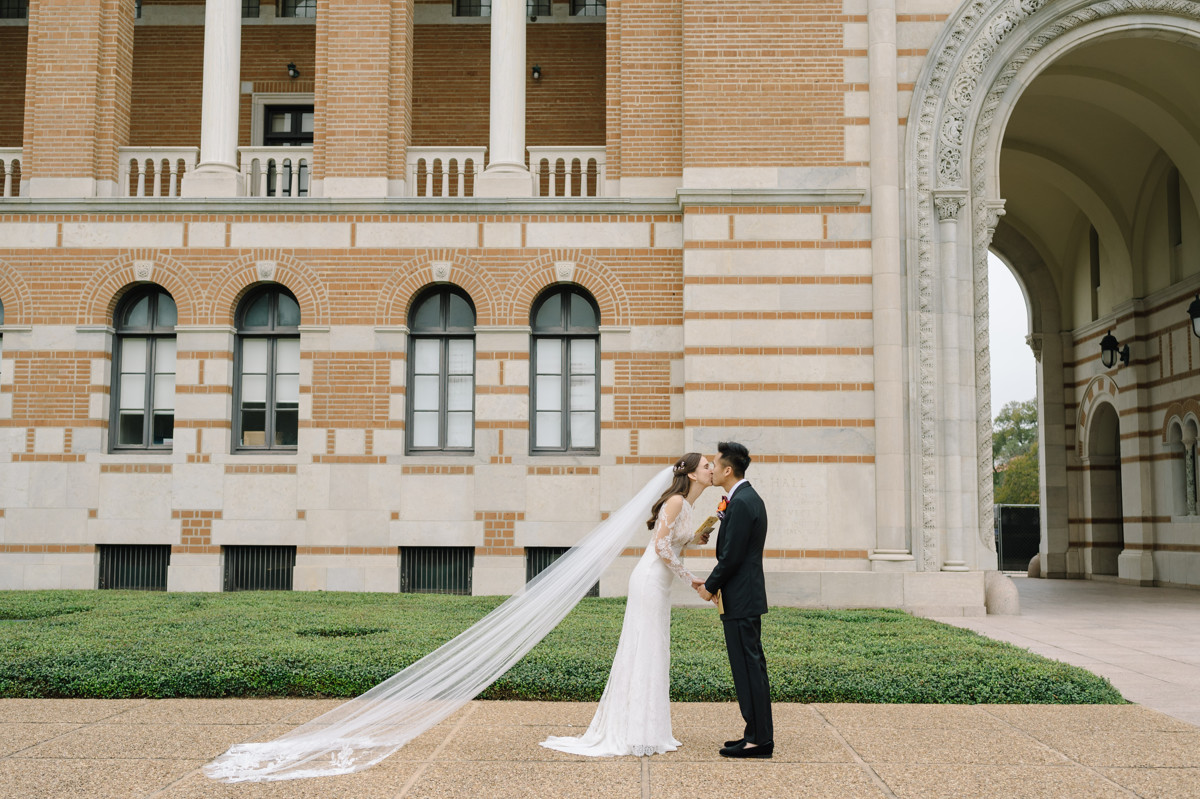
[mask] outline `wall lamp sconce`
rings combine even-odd
[[[1122,365],[1128,365],[1130,358],[1130,354],[1129,345],[1127,344],[1122,348],[1116,338],[1112,335],[1110,329],[1100,342],[1102,363],[1107,370],[1113,368],[1119,358]]]
[[[1192,329],[1195,336],[1200,337],[1200,293],[1198,293],[1195,300],[1191,303],[1188,309],[1188,313],[1191,319]]]
[[[532,68],[532,79],[536,81],[540,80],[542,76],[542,72],[539,65],[535,64]]]
[[[287,72],[290,78],[294,79],[299,77],[300,73],[295,64],[293,63],[288,63],[287,68]]]

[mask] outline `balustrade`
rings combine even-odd
[[[182,175],[195,169],[198,159],[198,147],[157,147],[135,148],[119,147],[120,177],[119,191],[122,197],[179,197]]]
[[[407,157],[408,195],[415,197],[465,197],[474,196],[475,178],[483,171],[486,147],[409,147]]]
[[[2,188],[0,188],[0,198],[6,198],[18,196],[20,192],[22,157],[22,148],[0,148],[0,176],[2,176]]]
[[[590,147],[528,147],[529,163],[532,176],[534,197],[599,197],[604,195],[605,167],[605,146]]]
[[[299,197],[308,196],[313,152],[313,147],[277,146],[273,147],[239,147],[240,173],[244,182],[244,195],[257,197]]]

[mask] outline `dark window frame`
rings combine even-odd
[[[531,308],[530,386],[529,449],[531,455],[600,455],[600,395],[600,310],[594,297],[578,284],[554,285],[537,297]],[[570,402],[570,344],[578,340],[593,340],[595,349],[594,375],[595,382],[594,415],[595,419],[593,447],[576,447],[571,445],[570,428],[571,407]],[[559,341],[560,347],[561,381],[560,392],[560,447],[537,446],[538,383],[537,358],[539,342]],[[596,322],[595,327],[573,326],[570,321],[570,300],[571,296],[579,296],[591,306]],[[561,309],[560,325],[540,328],[535,323],[542,305],[556,296],[560,297]]]
[[[454,16],[461,17],[491,17],[492,0],[455,0],[453,7]],[[552,16],[552,0],[526,0],[526,13],[528,17]]]
[[[0,0],[0,18],[5,19],[28,19],[28,0]]]
[[[571,16],[587,16],[602,17],[606,16],[606,0],[571,0],[569,12]]]
[[[276,399],[276,357],[279,340],[300,340],[299,326],[278,326],[278,297],[284,294],[300,305],[291,292],[281,285],[269,284],[247,293],[239,304],[236,316],[236,335],[234,356],[233,415],[231,450],[234,454],[295,454],[298,450],[298,444],[274,444],[278,409]],[[241,406],[244,358],[243,353],[244,343],[248,340],[268,340],[267,359],[264,435],[264,445],[243,445],[243,410]],[[268,310],[268,325],[263,327],[246,327],[244,319],[246,312],[262,295],[270,295]],[[299,410],[297,406],[297,436],[299,428]]]
[[[438,284],[420,293],[411,305],[409,316],[405,414],[406,435],[405,440],[406,454],[415,455],[431,454],[466,455],[474,454],[475,443],[477,374],[476,364],[477,356],[474,323],[469,330],[464,327],[449,327],[449,302],[452,295],[465,300],[472,310],[473,322],[477,322],[477,311],[469,295],[460,287],[447,284]],[[416,370],[416,344],[417,340],[438,340],[440,347],[438,381],[438,445],[433,447],[415,446],[414,402]],[[470,340],[472,348],[471,395],[471,443],[469,447],[450,447],[446,445],[448,425],[449,344],[451,340]],[[420,306],[436,297],[440,302],[439,316],[440,328],[418,328],[412,322]]]
[[[278,7],[278,16],[285,18],[316,18],[317,5],[316,0],[280,0]],[[305,13],[296,13],[301,10]],[[307,12],[311,9],[311,13]]]
[[[150,285],[129,292],[121,300],[114,314],[113,325],[114,331],[111,364],[109,431],[109,452],[135,452],[168,453],[173,452],[173,433],[170,444],[153,444],[154,400],[154,366],[159,345],[164,339],[176,340],[175,327],[158,326],[158,309],[160,297],[165,296],[174,303],[173,297],[162,286]],[[121,386],[123,342],[130,339],[143,339],[147,341],[144,369],[145,381],[143,403],[143,444],[120,444]],[[149,298],[148,309],[149,326],[132,327],[121,324],[121,320],[128,310],[143,298]],[[174,427],[174,413],[172,413],[172,430]]]

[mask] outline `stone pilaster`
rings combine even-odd
[[[42,0],[30,8],[23,171],[32,197],[90,197],[118,195],[118,148],[128,143],[135,0]]]

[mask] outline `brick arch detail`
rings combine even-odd
[[[1078,456],[1082,458],[1086,452],[1085,444],[1088,432],[1088,421],[1092,416],[1092,411],[1101,403],[1111,404],[1120,414],[1117,399],[1120,390],[1114,378],[1105,375],[1097,375],[1088,384],[1085,390],[1077,412],[1076,425],[1076,451]]]
[[[1200,430],[1200,402],[1190,397],[1182,401],[1173,403],[1167,408],[1164,420],[1162,435],[1162,441],[1165,445],[1170,443],[1169,438],[1170,431],[1174,424],[1179,424],[1184,432],[1189,422],[1195,429]]]
[[[625,325],[630,323],[630,311],[627,291],[618,277],[611,269],[599,261],[577,250],[557,250],[542,255],[522,268],[519,278],[510,283],[505,303],[507,314],[514,324],[529,324],[531,308],[535,298],[546,289],[560,283],[555,266],[556,262],[572,262],[574,266],[571,282],[589,291],[599,305],[601,325]]]
[[[407,324],[407,313],[412,300],[421,290],[432,284],[441,282],[455,285],[466,291],[475,307],[477,325],[493,325],[501,322],[497,310],[502,291],[494,278],[478,262],[452,250],[435,250],[421,254],[394,271],[382,287],[375,315],[380,324],[391,325]],[[432,268],[435,263],[450,264],[445,279],[435,279]]]
[[[4,324],[30,324],[33,305],[32,298],[28,285],[17,271],[7,263],[0,261],[0,302],[3,308]]]
[[[158,285],[169,293],[176,304],[179,325],[197,324],[205,303],[205,293],[201,283],[183,263],[152,250],[130,250],[109,262],[91,274],[81,293],[81,301],[77,314],[77,324],[112,324],[115,311],[120,301],[129,290],[141,286]],[[148,276],[138,277],[139,262],[150,262],[151,270]]]
[[[314,270],[288,253],[280,250],[256,250],[245,254],[229,264],[214,277],[213,284],[216,289],[209,308],[209,318],[213,323],[233,325],[238,304],[249,291],[261,285],[275,283],[287,288],[295,297],[300,307],[302,324],[326,325],[330,323],[328,292],[324,283]],[[273,271],[266,278],[260,273],[259,264],[263,262],[275,263]]]

